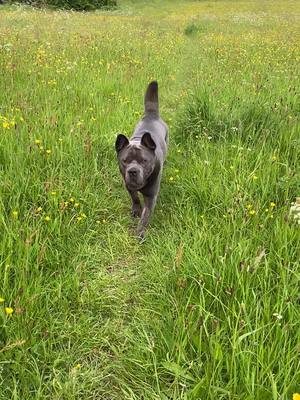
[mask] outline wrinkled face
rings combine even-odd
[[[148,178],[154,170],[155,164],[155,144],[152,140],[150,134],[144,134],[149,135],[151,142],[143,139],[142,137],[141,143],[136,142],[130,143],[126,137],[122,135],[119,135],[116,142],[116,147],[120,170],[124,178],[126,186],[129,190],[136,191],[142,189],[145,185]]]

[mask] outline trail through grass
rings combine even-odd
[[[0,8],[0,209],[0,308],[0,399],[206,399],[285,400],[300,391],[299,224],[289,211],[299,192],[300,129],[299,124],[299,30],[300,8],[297,1],[193,2],[192,1],[123,2],[117,11],[91,14],[52,12],[12,7]],[[130,134],[143,109],[143,95],[148,82],[153,79],[159,81],[161,113],[169,124],[171,141],[159,201],[144,244],[140,245],[133,236],[135,223],[130,216],[130,202],[122,184],[114,154],[114,143],[117,132]]]

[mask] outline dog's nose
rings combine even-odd
[[[131,178],[132,177],[136,177],[137,175],[137,170],[133,168],[128,171],[128,172]]]

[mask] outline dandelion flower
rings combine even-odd
[[[14,309],[10,307],[5,307],[5,312],[7,315],[11,315],[14,311]]]
[[[293,400],[300,400],[300,394],[298,393],[294,393],[293,396]]]

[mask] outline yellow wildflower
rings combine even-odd
[[[256,211],[252,209],[252,210],[249,211],[249,214],[253,216],[256,215]]]
[[[7,315],[11,315],[14,311],[13,308],[9,307],[5,307],[5,312]]]
[[[79,203],[75,203],[74,206],[76,208],[78,208],[80,204]]]
[[[46,150],[47,155],[50,155],[52,151],[49,149]]]
[[[293,400],[300,400],[300,394],[298,393],[294,393],[293,396]]]
[[[12,210],[12,215],[16,220],[18,217],[18,211],[14,210],[13,212]]]
[[[46,215],[48,216],[44,216],[46,217],[44,218],[46,222],[49,222],[51,218],[49,217],[51,216]]]
[[[172,175],[170,178],[169,176],[169,181],[174,181],[174,177]]]
[[[77,364],[76,364],[75,368],[78,369],[82,368],[81,367],[81,364],[79,363]]]
[[[41,144],[41,140],[39,139],[35,139],[35,144],[37,145]]]
[[[76,202],[74,201],[76,200],[72,197],[68,200],[72,203]]]
[[[51,191],[51,195],[55,196],[57,193],[56,191]]]
[[[273,209],[276,205],[274,202],[271,202],[270,205]]]
[[[4,129],[8,129],[10,126],[10,124],[6,121],[5,120],[2,124],[2,125]]]
[[[0,303],[3,303],[4,301],[4,300],[1,296],[0,298]]]

